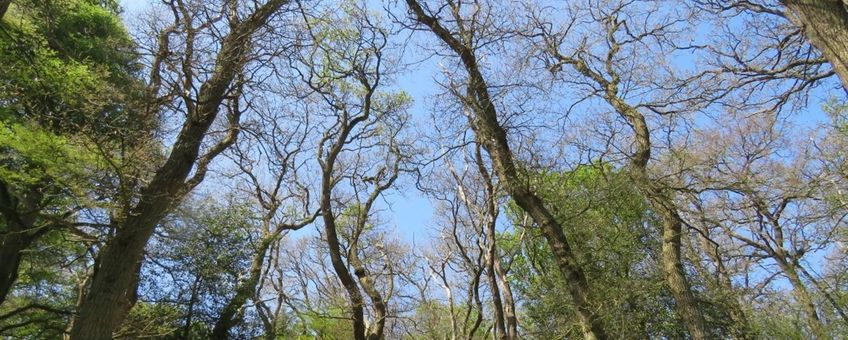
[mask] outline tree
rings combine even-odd
[[[765,76],[761,79],[780,80],[785,77],[804,79],[817,80],[837,74],[843,88],[848,89],[848,37],[848,10],[843,2],[836,0],[790,0],[770,1],[700,0],[695,2],[709,11],[722,15],[726,13],[731,17],[740,15],[751,24],[752,28],[763,33],[761,37],[774,35],[775,44],[762,49],[759,56],[754,54],[735,59],[743,67],[736,69],[750,75]],[[824,63],[829,63],[833,70],[808,78],[804,77],[807,72],[794,72]],[[758,65],[754,62],[761,57],[770,57],[772,48],[785,55],[777,63]],[[805,43],[814,46],[820,54],[821,58],[817,55],[811,56],[808,50],[802,47],[797,53],[793,50],[798,37],[805,37]],[[775,29],[775,27],[790,25],[790,29]],[[725,16],[724,22],[734,22]],[[784,54],[782,50],[789,52]]]
[[[92,141],[88,136],[99,135],[101,140],[113,142],[123,139],[132,139],[145,124],[139,116],[127,109],[137,91],[138,83],[134,78],[137,68],[135,57],[130,53],[133,43],[117,16],[115,5],[110,2],[68,0],[46,3],[35,1],[17,1],[9,15],[2,16],[10,2],[2,3],[0,46],[2,62],[6,66],[0,73],[0,118],[3,122],[2,145],[4,151],[2,177],[0,181],[0,211],[4,220],[0,232],[0,305],[4,302],[18,276],[19,268],[25,252],[44,235],[57,230],[64,230],[85,234],[78,229],[84,224],[74,221],[81,210],[100,204],[93,182],[102,168],[102,162],[88,152]]]
[[[283,115],[275,115],[277,108],[257,109],[256,121],[248,122],[243,129],[249,131],[249,135],[242,140],[226,154],[238,168],[247,185],[244,191],[252,193],[253,199],[260,210],[260,236],[255,247],[253,256],[245,273],[239,275],[242,279],[235,288],[235,292],[223,308],[210,337],[216,339],[225,339],[229,337],[230,330],[239,323],[245,303],[255,296],[263,277],[263,271],[272,246],[279,242],[284,232],[300,229],[312,223],[318,216],[318,210],[312,211],[308,183],[303,183],[300,179],[303,174],[304,161],[300,159],[304,151],[306,138],[312,128],[307,117],[294,117]],[[262,99],[256,98],[256,103]]]
[[[468,323],[467,318],[476,306],[478,327],[485,317],[482,299],[488,299],[491,304],[491,332],[494,337],[504,339],[518,338],[518,321],[515,302],[507,275],[508,270],[500,260],[504,255],[498,245],[497,225],[499,220],[502,194],[499,186],[491,175],[482,155],[482,146],[473,143],[473,147],[458,148],[453,152],[463,156],[458,161],[465,165],[461,172],[449,157],[445,159],[446,167],[443,183],[435,182],[430,196],[444,204],[443,213],[446,218],[444,229],[442,259],[436,258],[432,259],[431,270],[436,271],[439,263],[459,262],[455,266],[463,269],[464,273],[459,272],[454,275],[465,275],[468,282],[464,284],[470,296],[465,303],[470,308],[466,311],[464,324]],[[450,274],[442,267],[438,271],[445,289],[451,289],[446,276]],[[472,327],[468,334],[473,337],[477,327]],[[485,286],[480,278],[484,275],[487,281]],[[451,320],[454,325],[461,324],[456,320]],[[464,327],[461,335],[467,332]]]
[[[589,279],[597,284],[592,286],[596,295],[607,297],[599,308],[607,311],[604,322],[611,337],[625,337],[639,334],[647,338],[681,336],[685,328],[675,325],[674,316],[668,312],[672,305],[669,292],[662,284],[661,271],[657,269],[658,246],[662,239],[655,226],[659,222],[635,184],[631,182],[626,170],[613,170],[609,165],[583,165],[565,173],[541,172],[530,175],[530,181],[548,202],[557,202],[554,214],[567,227],[567,231],[575,240],[575,252]],[[579,336],[578,317],[571,309],[561,307],[573,303],[567,294],[557,293],[558,272],[548,270],[553,260],[551,250],[533,229],[524,230],[528,220],[527,215],[512,203],[507,215],[517,230],[503,235],[509,249],[516,249],[514,257],[510,259],[514,283],[520,295],[525,297],[526,325],[528,334],[538,338],[557,338]]]
[[[633,338],[826,339],[848,335],[848,234],[844,231],[848,217],[848,107],[843,96],[844,5],[838,0],[747,0],[542,2],[487,0],[413,0],[385,2],[381,8],[366,0],[342,0],[313,3],[278,0],[155,0],[125,28],[117,0],[0,0],[0,279],[0,337],[92,339],[122,338],[403,339]]]
[[[507,134],[500,122],[497,111],[475,52],[479,42],[475,38],[475,34],[485,22],[481,24],[476,21],[476,17],[483,9],[480,3],[474,3],[475,9],[468,18],[464,17],[463,2],[449,3],[452,20],[457,26],[455,33],[449,30],[432,10],[425,10],[418,1],[406,0],[413,21],[429,30],[459,58],[467,74],[466,92],[461,99],[471,112],[468,123],[477,135],[477,142],[484,146],[491,158],[494,169],[506,191],[517,204],[533,218],[550,244],[560,269],[573,298],[580,317],[584,337],[588,339],[605,339],[606,336],[595,308],[596,303],[590,292],[589,285],[583,272],[577,262],[571,247],[561,226],[546,207],[543,201],[524,184],[519,175],[513,154],[507,140]]]
[[[807,146],[801,144],[795,149],[788,144],[793,133],[784,130],[792,127],[775,118],[766,117],[736,118],[736,124],[713,131],[707,130],[711,143],[705,145],[709,153],[703,156],[704,166],[697,176],[700,189],[693,189],[702,213],[706,215],[708,228],[717,229],[738,245],[740,253],[751,261],[750,266],[759,266],[771,274],[758,284],[758,291],[771,286],[778,275],[786,279],[796,306],[802,314],[807,327],[806,336],[822,339],[832,337],[818,310],[832,309],[838,319],[846,320],[843,306],[833,298],[831,290],[823,285],[809,259],[829,247],[834,241],[835,230],[844,222],[845,212],[841,209],[832,210],[827,204],[821,204],[825,177],[812,174],[821,172],[808,157]],[[825,306],[820,305],[813,296],[816,289],[820,292]],[[776,157],[778,147],[787,154]]]
[[[333,119],[329,120],[316,148],[321,177],[319,205],[332,266],[348,295],[355,339],[382,339],[384,335],[387,312],[387,296],[377,288],[375,279],[360,257],[361,238],[371,222],[372,208],[383,193],[391,188],[401,173],[410,150],[402,135],[408,119],[405,111],[409,102],[405,93],[386,93],[379,90],[388,75],[386,69],[391,67],[387,49],[387,31],[378,25],[364,7],[357,7],[351,4],[341,8],[347,16],[338,19],[338,24],[324,19],[314,22],[309,33],[314,44],[298,58],[300,76],[315,100],[320,101]],[[365,320],[363,291],[374,308],[374,321],[367,326]],[[342,231],[344,219],[348,220],[350,231]],[[349,195],[340,194],[342,184],[348,188]]]
[[[234,294],[244,272],[248,271],[256,242],[260,237],[257,226],[259,220],[251,206],[233,196],[218,198],[190,197],[177,209],[164,219],[157,234],[152,238],[146,252],[146,258],[140,273],[140,303],[134,306],[121,328],[115,332],[115,337],[134,337],[157,336],[187,339],[209,337],[219,315]]]
[[[158,32],[158,43],[151,65],[147,88],[149,106],[142,108],[146,116],[158,115],[173,100],[175,105],[170,109],[185,110],[186,117],[165,161],[155,169],[149,181],[136,191],[138,198],[130,205],[114,213],[115,234],[100,251],[89,289],[79,308],[71,333],[71,339],[106,339],[118,327],[135,301],[138,273],[145,245],[163,216],[191,190],[202,181],[212,160],[235,141],[238,131],[236,127],[241,113],[235,103],[241,100],[239,94],[244,85],[243,69],[248,62],[255,59],[250,54],[250,39],[267,25],[268,21],[289,2],[284,0],[273,0],[254,8],[242,8],[232,1],[221,15],[224,21],[196,22],[205,19],[201,8],[188,7],[175,3],[173,8],[174,24]],[[200,32],[206,32],[219,48],[213,63],[213,72],[205,79],[197,77],[194,50]],[[201,154],[201,146],[207,139],[207,133],[218,115],[221,105],[228,97],[231,104],[227,117],[229,124],[228,133]],[[172,62],[170,38],[174,34],[179,34],[185,44],[178,81],[171,83],[168,78],[163,79],[164,64]],[[216,36],[219,28],[225,29],[225,36]]]

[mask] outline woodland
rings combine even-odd
[[[848,0],[0,0],[0,339],[590,339],[847,339],[848,327]]]

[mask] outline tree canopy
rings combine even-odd
[[[133,4],[112,0],[0,0],[0,337],[20,339],[564,339],[842,339],[848,335],[848,6],[841,0],[694,0],[597,1],[407,0],[402,1],[172,0]]]

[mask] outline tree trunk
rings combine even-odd
[[[779,260],[777,261],[793,288],[793,294],[796,300],[799,304],[806,315],[807,322],[814,337],[819,340],[830,339],[819,316],[812,298],[806,286],[801,279],[797,271],[792,264]]]
[[[22,251],[28,247],[27,241],[22,239],[22,235],[15,233],[8,233],[10,234],[0,236],[0,305],[2,305],[8,295],[18,276],[18,272],[22,256]]]
[[[675,310],[686,325],[691,337],[696,340],[706,339],[710,338],[706,330],[705,322],[686,277],[681,254],[682,223],[677,212],[666,209],[662,203],[657,202],[653,204],[655,210],[662,216],[663,224],[662,247],[662,266],[665,279],[671,293],[675,300]]]
[[[239,311],[254,293],[258,285],[266,257],[266,253],[271,244],[277,239],[278,233],[274,233],[264,237],[261,241],[259,246],[252,260],[249,274],[247,278],[237,285],[234,296],[227,302],[214,326],[210,339],[223,340],[230,338],[229,331],[240,322],[238,317]]]
[[[355,252],[357,247],[352,245],[349,260],[360,283],[363,289],[369,297],[374,306],[375,312],[375,322],[374,329],[368,332],[368,340],[383,339],[385,324],[387,316],[387,306],[381,294],[377,289],[371,276]]]
[[[353,325],[354,339],[359,340],[365,340],[366,330],[363,308],[364,302],[358,286],[354,279],[351,275],[341,255],[340,244],[336,230],[335,219],[329,205],[330,200],[329,195],[329,189],[326,190],[326,200],[322,199],[322,213],[332,266],[340,280],[348,295],[351,304],[350,308]],[[329,184],[329,172],[325,181]]]
[[[178,203],[191,187],[185,180],[197,163],[201,145],[206,133],[217,116],[221,105],[231,84],[247,59],[248,38],[288,1],[284,0],[271,0],[256,10],[253,14],[236,24],[222,41],[220,50],[216,58],[214,72],[200,87],[197,103],[190,112],[174,144],[168,159],[156,172],[152,180],[141,192],[139,202],[125,214],[122,223],[117,223],[116,235],[106,243],[98,256],[99,263],[93,274],[91,285],[80,307],[71,332],[71,339],[84,340],[110,339],[114,331],[118,328],[133,305],[137,282],[135,271],[142,261],[145,246],[157,225],[173,205]],[[202,180],[202,176],[198,172],[193,179]]]
[[[2,20],[9,7],[11,3],[11,0],[0,0],[0,20]]]
[[[632,177],[643,195],[647,197],[651,207],[661,218],[662,222],[661,264],[666,284],[675,300],[675,310],[694,340],[701,340],[709,338],[705,321],[692,292],[684,270],[681,253],[682,243],[682,228],[683,222],[670,198],[648,178],[646,166],[650,156],[650,142],[649,133],[643,116],[634,110],[620,112],[630,112],[624,115],[631,123],[636,134],[637,154],[631,159],[631,171]]]
[[[482,232],[486,237],[486,270],[491,291],[495,324],[495,336],[501,339],[508,339],[507,329],[505,323],[505,309],[501,297],[501,289],[498,276],[495,267],[495,263],[498,259],[496,225],[499,212],[496,200],[496,191],[491,177],[484,164],[479,144],[475,146],[475,161],[479,172],[484,181],[486,201],[486,216],[480,218],[484,223],[484,230]]]
[[[71,339],[111,339],[113,333],[120,325],[132,306],[132,298],[135,293],[137,283],[135,269],[139,266],[143,256],[143,251],[146,244],[153,231],[155,225],[164,213],[164,207],[162,214],[150,216],[143,220],[136,219],[122,225],[112,239],[108,241],[99,254],[99,263],[92,276],[91,284],[80,307],[71,332]]]
[[[230,330],[241,322],[241,316],[239,312],[245,304],[249,298],[253,297],[257,290],[262,274],[262,270],[265,265],[266,253],[279,238],[281,234],[284,230],[296,230],[314,221],[315,216],[312,217],[295,224],[283,224],[277,225],[273,231],[264,235],[260,242],[252,259],[250,269],[246,279],[238,283],[233,297],[227,302],[213,328],[210,339],[228,339]],[[274,205],[266,214],[263,223],[265,231],[272,225],[271,220],[276,213],[279,205]]]
[[[808,39],[822,54],[830,63],[841,80],[843,86],[848,92],[848,5],[842,0],[782,0],[783,5],[789,9],[792,22],[803,28]]]
[[[332,266],[334,271],[345,289],[348,295],[353,326],[353,337],[357,340],[365,340],[367,330],[364,319],[364,301],[358,285],[348,269],[341,253],[341,246],[338,235],[335,216],[332,208],[333,170],[336,158],[344,145],[352,126],[345,126],[328,154],[327,160],[323,163],[321,189],[320,207]]]
[[[496,337],[502,339],[508,339],[508,335],[506,330],[504,312],[504,306],[501,299],[500,287],[495,269],[495,257],[497,257],[494,239],[495,234],[494,227],[495,222],[487,223],[487,230],[488,246],[486,250],[487,254],[486,259],[486,271],[491,291],[494,316]]]
[[[502,293],[504,310],[504,314],[506,325],[507,337],[512,340],[519,339],[518,329],[518,322],[515,305],[515,301],[512,292],[506,273],[503,267],[499,256],[495,256],[494,268],[500,284],[500,292]]]
[[[651,144],[650,131],[646,123],[645,118],[636,108],[628,104],[618,96],[618,76],[613,73],[613,80],[608,82],[602,82],[606,89],[605,98],[621,117],[628,121],[634,132],[636,150],[630,159],[631,167],[630,171],[631,177],[641,192],[648,200],[653,210],[661,217],[663,230],[662,235],[661,258],[663,274],[667,285],[675,301],[675,309],[679,317],[685,325],[691,337],[695,340],[701,340],[709,338],[705,321],[692,292],[686,277],[681,254],[682,242],[681,243],[683,221],[676,208],[672,198],[667,195],[666,189],[659,184],[652,181],[648,174],[647,166],[651,156]],[[584,69],[580,72],[591,72]],[[614,43],[612,48],[618,48]],[[609,65],[608,70],[613,70]]]
[[[39,189],[34,189],[24,195],[22,199],[15,196],[4,182],[0,181],[0,213],[6,228],[0,236],[0,305],[2,305],[18,277],[20,264],[22,260],[24,251],[36,240],[48,230],[46,227],[35,230],[36,216],[42,196]],[[22,214],[21,210],[27,212]]]
[[[428,15],[416,0],[405,0],[408,6],[419,22],[425,25],[459,57],[469,77],[467,100],[469,108],[473,113],[473,117],[469,117],[471,127],[475,132],[477,141],[485,147],[491,158],[496,173],[504,185],[506,191],[521,209],[529,214],[540,228],[552,250],[559,269],[562,273],[576,308],[584,339],[606,339],[607,337],[595,310],[587,279],[571,248],[560,224],[544,205],[542,200],[532,192],[518,174],[504,128],[499,124],[495,106],[491,99],[485,79],[480,70],[473,50],[461,42],[435,18]]]

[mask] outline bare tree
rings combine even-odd
[[[313,45],[298,59],[300,76],[315,100],[320,102],[329,118],[316,149],[321,176],[320,199],[321,216],[332,266],[348,295],[353,323],[353,336],[357,339],[383,339],[388,312],[386,300],[392,289],[381,292],[361,253],[361,237],[372,224],[372,210],[380,197],[393,186],[403,169],[409,150],[402,134],[408,119],[405,112],[407,103],[404,95],[379,92],[391,67],[391,57],[385,55],[387,48],[387,31],[381,28],[364,6],[344,8],[346,16],[338,22],[349,22],[349,27],[326,20],[311,26],[309,32]],[[374,310],[373,322],[369,324],[365,321],[363,290]],[[342,194],[342,187],[348,189],[349,195]]]
[[[455,179],[465,180],[465,177],[457,177],[452,174],[445,181],[447,185],[443,194],[432,197],[438,202],[437,210],[445,221],[438,221],[439,229],[439,242],[426,256],[430,274],[438,283],[444,292],[444,300],[449,312],[450,329],[447,335],[452,339],[471,339],[479,337],[478,332],[484,321],[483,288],[483,275],[486,269],[485,253],[483,244],[480,236],[481,226],[470,214],[472,214],[462,197],[463,193],[456,184]],[[439,305],[430,307],[435,309]]]
[[[559,223],[544,205],[543,201],[521,180],[515,160],[507,139],[507,132],[498,120],[498,115],[486,79],[481,70],[476,50],[487,41],[479,40],[478,35],[490,24],[494,14],[482,2],[450,2],[433,10],[431,6],[426,9],[418,1],[406,0],[408,7],[414,21],[431,32],[458,57],[467,75],[466,93],[461,95],[461,100],[470,112],[469,124],[476,134],[476,141],[483,145],[491,158],[493,166],[505,190],[516,203],[534,219],[550,244],[576,305],[584,336],[588,339],[605,339],[606,335],[597,315],[586,278],[575,257]],[[455,26],[452,31],[444,25],[448,22]],[[445,11],[448,15],[447,20],[441,17]]]
[[[824,286],[808,262],[808,258],[823,251],[833,243],[836,230],[845,223],[846,212],[832,209],[821,203],[825,176],[810,175],[817,172],[810,157],[809,146],[790,147],[791,126],[774,117],[736,117],[739,122],[722,130],[704,132],[708,153],[701,158],[708,167],[698,173],[695,192],[702,219],[708,221],[708,225],[734,242],[754,264],[771,273],[758,286],[763,287],[770,285],[777,275],[784,276],[792,288],[794,299],[803,312],[811,335],[820,339],[830,338],[826,325],[819,312],[824,307],[816,302],[812,292],[817,291],[824,297],[825,303],[845,322],[845,307],[832,298],[830,289]],[[782,157],[777,156],[777,150],[783,150],[788,154]]]
[[[212,331],[211,337],[217,339],[229,339],[229,332],[239,321],[239,315],[248,299],[254,297],[261,281],[269,250],[274,244],[278,243],[284,231],[297,230],[312,223],[319,215],[318,210],[312,211],[309,185],[301,180],[303,170],[307,169],[307,160],[302,159],[306,140],[311,131],[308,118],[302,120],[288,115],[275,113],[286,109],[267,106],[257,110],[257,119],[242,125],[245,135],[236,146],[230,149],[227,155],[240,171],[239,176],[243,178],[261,210],[261,237],[258,241],[248,272],[235,288],[235,293],[224,307]],[[253,101],[262,101],[259,97]]]
[[[500,210],[499,194],[500,190],[490,174],[482,157],[481,147],[475,143],[472,159],[466,159],[467,164],[473,164],[476,174],[468,174],[468,170],[460,174],[449,161],[448,166],[460,204],[471,221],[463,223],[474,227],[476,234],[476,242],[485,262],[485,273],[488,279],[488,288],[493,310],[494,329],[493,336],[503,339],[513,339],[518,337],[518,323],[515,311],[515,303],[510,285],[506,277],[506,272],[501,261],[501,256],[497,243],[497,234],[496,227]],[[483,197],[477,197],[480,193]]]
[[[812,82],[832,76],[836,74],[841,80],[842,87],[848,89],[848,24],[848,10],[843,0],[779,0],[773,1],[699,0],[694,2],[700,8],[719,15],[719,25],[727,27],[725,38],[731,41],[731,49],[722,51],[712,46],[702,46],[715,52],[720,57],[735,57],[726,59],[735,65],[727,69],[755,81],[795,79],[800,80],[800,88],[806,87]],[[755,48],[751,53],[745,53],[743,45],[737,45],[733,42],[749,41],[758,39],[762,41],[746,44]],[[757,32],[752,36],[745,37],[733,31],[733,27],[747,27],[747,31]],[[831,70],[819,68],[824,63],[830,64]],[[809,50],[810,45],[816,47],[818,53]]]

